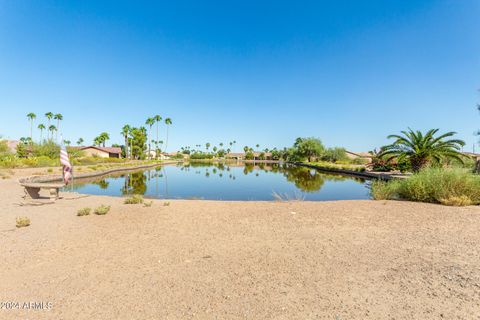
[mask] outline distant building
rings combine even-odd
[[[479,161],[480,159],[480,154],[471,152],[462,152],[464,155],[470,157],[475,160]]]
[[[17,147],[19,143],[20,145],[20,141],[16,140],[4,140],[6,143],[8,148],[11,153],[16,153],[17,151]]]
[[[356,152],[346,151],[346,154],[348,158],[352,160],[357,159],[362,159],[369,162],[367,163],[370,163],[372,160],[373,155],[367,152]]]
[[[85,155],[86,156],[90,157],[111,158],[121,158],[122,151],[120,147],[104,147],[90,146],[86,146],[85,147],[81,147],[77,148],[82,151]]]

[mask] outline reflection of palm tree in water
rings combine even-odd
[[[128,174],[126,177],[125,183],[124,187],[122,191],[123,194],[139,194],[143,195],[146,193],[147,187],[147,183],[146,185],[147,178],[144,172],[133,172],[135,173]]]
[[[100,188],[104,190],[108,188],[109,184],[109,182],[104,179],[101,180],[93,183],[99,186]]]
[[[166,172],[165,167],[162,167],[163,173],[165,184],[165,198],[168,198],[168,180]]]

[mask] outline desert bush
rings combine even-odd
[[[372,182],[371,189],[371,194],[374,200],[390,200],[397,199],[399,195],[398,194],[399,186],[397,185],[401,182],[397,180],[388,181],[378,180]]]
[[[376,199],[402,199],[414,201],[433,203],[439,203],[449,205],[476,205],[480,204],[480,176],[475,175],[464,169],[438,168],[426,168],[406,179],[402,180],[393,181],[386,183],[374,183],[372,186],[372,196]]]
[[[16,226],[17,228],[26,227],[30,225],[30,219],[27,217],[17,217],[16,220]]]
[[[97,215],[104,215],[108,213],[110,209],[110,206],[102,205],[100,206],[96,208],[95,207],[94,213]]]
[[[135,194],[129,197],[124,200],[124,204],[140,204],[144,202],[144,200],[143,196],[138,194]]]
[[[85,216],[90,214],[91,212],[91,208],[87,207],[80,209],[77,211],[77,216]]]
[[[170,206],[170,202],[165,202],[164,201],[163,206]]]
[[[144,202],[144,207],[151,207],[153,205],[153,201],[147,201],[149,202]]]

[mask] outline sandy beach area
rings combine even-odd
[[[119,198],[62,193],[63,198],[52,204],[46,202],[30,203],[22,199],[23,191],[17,181],[18,177],[35,173],[41,169],[10,170],[5,179],[0,179],[0,239],[1,247],[0,272],[0,319],[333,319],[480,319],[480,209],[476,207],[449,207],[419,203],[388,201],[286,202],[238,202],[174,200],[166,207],[163,200],[153,200],[153,206],[127,205]],[[108,215],[76,217],[77,210],[84,207],[95,207],[101,204],[112,205]],[[14,219],[20,216],[30,217],[31,226],[17,229]]]

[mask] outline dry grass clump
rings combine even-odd
[[[170,202],[165,202],[164,201],[163,206],[170,206]]]
[[[149,202],[144,202],[144,207],[151,207],[153,205],[153,201],[147,201]]]
[[[26,227],[30,225],[30,219],[27,217],[17,217],[16,220],[16,226],[17,228]]]
[[[129,197],[124,200],[124,204],[140,204],[144,202],[144,200],[143,196],[138,194],[135,194]]]
[[[454,206],[480,205],[480,176],[471,173],[463,169],[427,168],[413,175],[409,178],[404,180],[396,180],[388,182],[381,182],[377,181],[372,184],[371,193],[374,199],[378,200],[395,199],[401,199],[413,201],[432,203],[437,203]]]
[[[91,212],[91,208],[87,207],[80,209],[77,211],[77,216],[85,216],[90,214]]]
[[[95,207],[94,213],[97,215],[104,215],[108,213],[111,207],[111,206],[102,205],[100,206],[96,208]]]
[[[448,198],[444,198],[439,200],[441,204],[449,206],[467,206],[472,205],[472,201],[468,196],[462,195],[460,196],[451,196]]]

